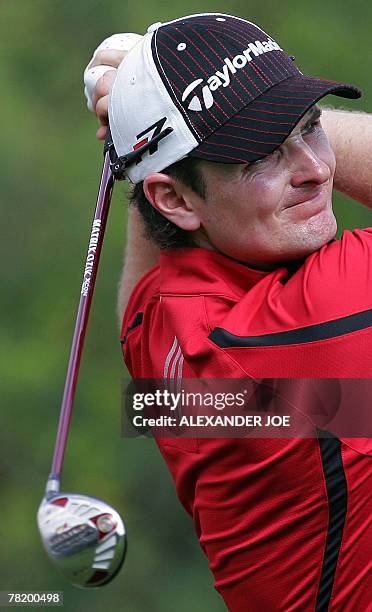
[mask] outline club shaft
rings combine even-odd
[[[88,247],[87,256],[84,270],[79,303],[68,366],[57,434],[51,471],[47,485],[47,492],[58,492],[64,456],[70,424],[75,393],[79,370],[90,310],[100,257],[114,182],[110,167],[109,152],[105,153],[100,184]]]

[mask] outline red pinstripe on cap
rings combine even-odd
[[[188,154],[194,157],[226,163],[238,163],[254,161],[267,155],[280,146],[301,118],[312,105],[329,93],[348,98],[358,98],[362,94],[356,87],[336,82],[303,75],[277,43],[257,26],[249,22],[232,16],[216,14],[205,14],[192,16],[162,25],[155,33],[152,42],[152,49],[154,60],[164,84],[175,105],[181,110],[187,123],[200,144]]]
[[[136,184],[153,172],[161,171],[187,155],[221,163],[246,163],[264,157],[280,146],[301,118],[314,103],[329,93],[350,98],[360,98],[361,92],[353,86],[303,75],[276,41],[257,26],[243,19],[227,15],[213,13],[188,16],[163,24],[154,24],[132,49],[120,66],[110,95],[109,118],[111,133],[120,164],[120,173]]]

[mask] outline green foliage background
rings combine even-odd
[[[206,612],[226,609],[213,589],[208,567],[194,536],[191,521],[175,499],[172,483],[153,441],[146,439],[125,440],[120,437],[120,396],[123,373],[115,309],[117,284],[120,272],[126,223],[125,186],[117,185],[110,216],[78,388],[64,472],[64,489],[96,495],[112,503],[124,515],[129,533],[129,550],[125,567],[113,583],[99,591],[81,591],[69,586],[54,570],[44,555],[34,520],[50,465],[86,247],[102,161],[101,146],[95,139],[96,120],[86,109],[82,89],[82,72],[94,48],[104,38],[117,31],[144,32],[149,24],[197,12],[215,11],[232,13],[257,22],[282,42],[304,72],[355,83],[365,91],[364,100],[354,103],[333,99],[332,103],[371,111],[371,69],[370,34],[372,4],[366,0],[292,1],[286,0],[236,1],[165,0],[159,4],[146,0],[137,3],[121,0],[0,0],[1,170],[2,227],[1,252],[2,287],[0,330],[1,415],[0,444],[1,505],[0,590],[64,590],[66,610],[127,610],[131,612]],[[364,226],[372,221],[369,211],[338,195],[335,202],[342,227]]]

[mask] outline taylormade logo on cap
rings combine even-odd
[[[212,76],[207,79],[208,85],[203,85],[201,93],[205,108],[208,109],[212,107],[214,103],[214,98],[212,92],[221,87],[228,87],[231,81],[231,75],[234,75],[239,70],[243,68],[254,59],[251,55],[257,57],[265,53],[276,50],[282,50],[280,46],[270,38],[266,39],[268,40],[251,42],[244,51],[231,59],[226,57],[221,70],[216,71]],[[187,86],[182,95],[182,102],[186,102],[190,95],[204,80],[200,78],[195,80]],[[200,99],[195,93],[186,107],[190,110],[200,113],[203,109]]]

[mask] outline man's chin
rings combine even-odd
[[[326,208],[324,211],[310,219],[305,234],[310,250],[317,250],[335,238],[337,231],[337,221],[334,215],[332,208]]]
[[[321,224],[315,223],[312,227],[307,229],[302,238],[294,247],[292,253],[286,257],[286,260],[294,260],[303,259],[318,251],[327,244],[331,242],[335,239],[337,231],[337,223],[335,218],[332,214],[332,217],[328,217],[327,222]]]
[[[313,240],[308,244],[304,246],[303,257],[306,257],[319,250],[326,245],[330,243],[335,239],[336,233],[337,227],[335,231],[327,232],[320,236],[314,236]]]

